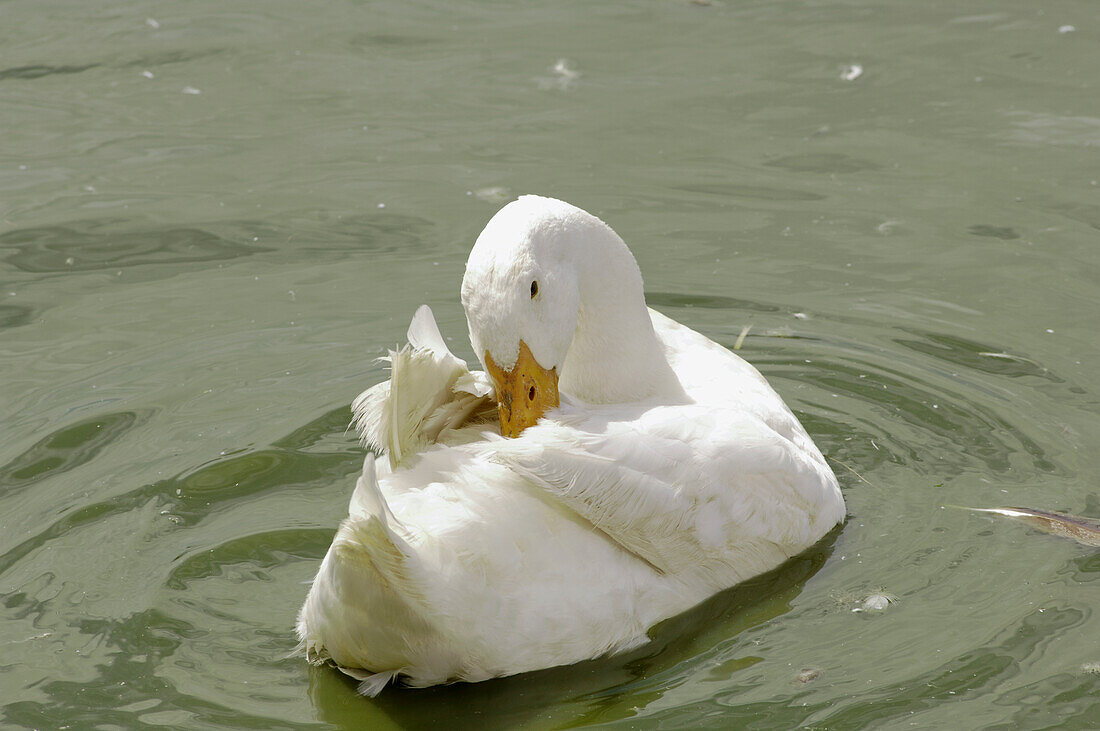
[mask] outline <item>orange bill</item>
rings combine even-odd
[[[526,343],[521,340],[516,364],[511,370],[505,371],[497,366],[489,352],[485,351],[485,364],[494,384],[498,405],[501,433],[504,437],[516,437],[525,429],[537,422],[548,409],[559,406],[558,375],[555,368],[548,370],[538,364]]]

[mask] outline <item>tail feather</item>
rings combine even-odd
[[[428,305],[422,305],[416,310],[407,332],[407,339],[410,345],[415,349],[431,351],[439,358],[450,358],[465,367],[465,362],[459,359],[451,353],[443,338],[436,322],[432,311]]]
[[[427,305],[417,310],[408,332],[409,344],[383,358],[391,364],[391,379],[366,390],[353,402],[354,422],[364,445],[388,456],[391,468],[403,465],[429,445],[436,442],[447,429],[456,429],[477,413],[491,395],[481,380],[468,370],[466,363],[449,352]]]

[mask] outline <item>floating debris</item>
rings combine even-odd
[[[539,87],[545,89],[549,89],[556,88],[561,90],[565,90],[569,88],[580,78],[581,74],[570,66],[567,59],[562,58],[557,60],[555,64],[548,70],[554,75],[549,78],[542,78],[538,79]]]
[[[736,351],[740,349],[747,335],[751,329],[752,325],[750,324],[743,327],[739,335],[734,344],[733,349]]]
[[[145,24],[149,27],[153,29],[160,29],[160,23],[156,20],[152,18],[145,18]]]
[[[579,78],[580,74],[569,67],[567,59],[559,59],[551,69],[554,73],[567,80],[574,80]]]
[[[148,79],[152,79],[156,77],[154,75],[151,71],[145,70],[141,72],[142,76]]]
[[[192,95],[197,95],[202,93],[200,89],[191,86],[187,86],[183,88],[182,93]]]
[[[1059,27],[1058,32],[1061,34],[1066,34],[1074,32],[1076,30],[1075,26],[1067,24],[1068,25],[1063,25]]]
[[[1053,535],[1072,539],[1086,546],[1100,547],[1100,520],[1089,518],[1020,507],[1003,507],[1001,508],[968,508],[974,511],[996,514],[1017,519],[1037,529]]]
[[[795,677],[796,682],[803,684],[807,684],[816,680],[822,675],[822,671],[818,668],[801,668]]]
[[[863,67],[859,64],[850,64],[852,65],[845,66],[841,75],[841,79],[847,81],[854,81],[861,77],[863,73]]]
[[[896,602],[896,597],[882,593],[877,593],[870,595],[864,599],[860,605],[852,609],[853,612],[882,611],[888,608],[889,605]]]
[[[504,187],[496,186],[479,189],[473,193],[479,199],[487,202],[494,203],[504,202],[511,197],[508,189]]]

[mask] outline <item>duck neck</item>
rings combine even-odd
[[[601,226],[609,236],[600,236],[598,241],[587,238],[578,244],[584,249],[574,260],[583,263],[578,275],[580,297],[576,329],[562,368],[560,389],[590,403],[621,403],[654,399],[683,400],[684,392],[664,353],[664,349],[657,337],[645,301],[641,274],[635,259],[621,239],[609,227]]]

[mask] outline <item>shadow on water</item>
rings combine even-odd
[[[310,671],[310,695],[321,719],[342,728],[358,728],[366,710],[379,711],[398,725],[413,728],[448,727],[509,728],[553,714],[556,727],[569,728],[630,718],[637,711],[688,680],[700,665],[711,667],[725,679],[760,659],[740,655],[736,635],[786,614],[806,583],[827,562],[840,531],[839,527],[821,542],[772,571],[720,593],[689,610],[651,628],[649,644],[630,653],[473,684],[464,683],[420,689],[390,686],[373,700],[357,695],[356,682],[332,667],[313,667]]]

